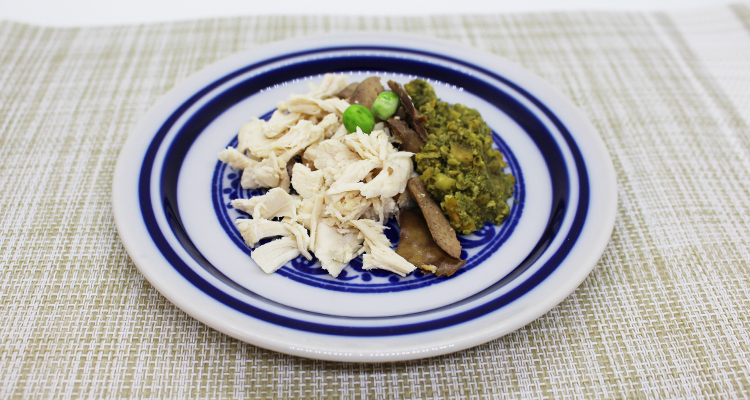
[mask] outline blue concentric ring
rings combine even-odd
[[[443,55],[393,47],[370,46],[322,48],[290,54],[267,60],[242,68],[215,81],[191,97],[173,112],[156,133],[146,153],[139,177],[139,196],[144,222],[157,247],[176,270],[194,286],[223,304],[249,316],[292,329],[333,335],[354,336],[384,336],[423,332],[454,325],[486,315],[517,299],[546,279],[560,264],[575,243],[581,231],[589,199],[588,179],[581,154],[567,129],[553,113],[536,98],[512,82],[486,69]],[[273,84],[288,81],[295,78],[329,72],[382,70],[397,73],[416,71],[428,78],[460,86],[502,109],[526,131],[545,156],[553,184],[553,210],[547,228],[535,249],[513,273],[496,284],[502,286],[528,268],[547,248],[559,231],[569,200],[569,172],[563,167],[565,163],[558,146],[545,126],[533,113],[507,93],[478,79],[437,63],[405,58],[417,55],[443,60],[478,71],[506,85],[532,103],[551,121],[562,136],[574,160],[580,191],[571,228],[563,244],[534,274],[507,293],[478,306],[451,316],[417,323],[374,327],[354,327],[311,322],[279,315],[243,302],[207,282],[188,266],[172,249],[158,226],[155,214],[157,210],[151,202],[151,181],[154,171],[160,171],[154,164],[157,153],[167,134],[190,107],[219,86],[236,77],[269,64],[305,56],[324,56],[333,52],[343,52],[336,57],[324,57],[294,62],[247,79],[223,91],[192,114],[186,123],[179,128],[176,138],[170,143],[164,163],[161,168],[159,194],[163,204],[163,212],[175,236],[194,259],[217,277],[223,276],[199,252],[182,226],[177,205],[176,184],[182,159],[197,136],[220,113],[249,95]],[[349,55],[351,51],[386,51],[400,56]]]

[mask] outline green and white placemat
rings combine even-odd
[[[246,17],[132,26],[71,29],[39,27],[0,21],[0,398],[404,398],[408,399],[471,398],[627,398],[744,397],[750,395],[750,112],[750,5],[739,4],[702,10],[665,13],[568,13],[426,17]],[[125,252],[114,226],[111,207],[111,181],[118,154],[133,125],[160,96],[201,68],[228,55],[274,41],[304,35],[362,30],[400,32],[436,37],[499,54],[540,75],[576,103],[596,126],[611,153],[618,176],[618,214],[612,239],[599,264],[578,290],[546,315],[514,333],[474,348],[442,357],[388,364],[346,364],[297,358],[251,346],[210,329],[173,306],[144,279]]]

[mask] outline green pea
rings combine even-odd
[[[384,91],[377,97],[372,106],[373,112],[379,119],[385,120],[395,113],[400,103],[398,95],[393,92],[389,91]]]
[[[342,119],[344,125],[349,133],[355,132],[358,126],[363,132],[368,134],[372,132],[375,123],[374,118],[370,110],[363,106],[358,104],[353,104],[348,107],[343,114]]]

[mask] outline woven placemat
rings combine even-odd
[[[750,284],[750,7],[741,4],[691,12],[657,13],[567,13],[433,17],[243,17],[147,25],[77,29],[47,28],[0,22],[0,398],[402,398],[411,399],[466,398],[699,397],[745,397],[750,389]],[[572,295],[540,319],[496,341],[442,357],[388,364],[348,364],[301,359],[254,347],[207,328],[171,304],[142,277],[126,253],[114,227],[110,198],[113,172],[118,153],[135,123],[160,96],[201,68],[228,55],[280,39],[302,35],[358,30],[405,32],[441,38],[499,54],[535,72],[572,99],[592,121],[610,150],[618,176],[618,216],[611,241],[597,267]]]

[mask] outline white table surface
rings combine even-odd
[[[404,1],[398,0],[359,1],[345,0],[321,0],[317,1],[301,0],[272,1],[240,0],[184,1],[146,0],[114,0],[108,1],[86,0],[67,0],[63,1],[45,0],[0,0],[0,19],[49,26],[86,26],[143,23],[229,16],[278,14],[283,15],[345,15],[392,12],[400,15],[465,13],[472,14],[591,10],[614,11],[653,11],[697,8],[721,5],[730,2],[722,0],[611,0],[527,0],[523,1],[461,0]]]

